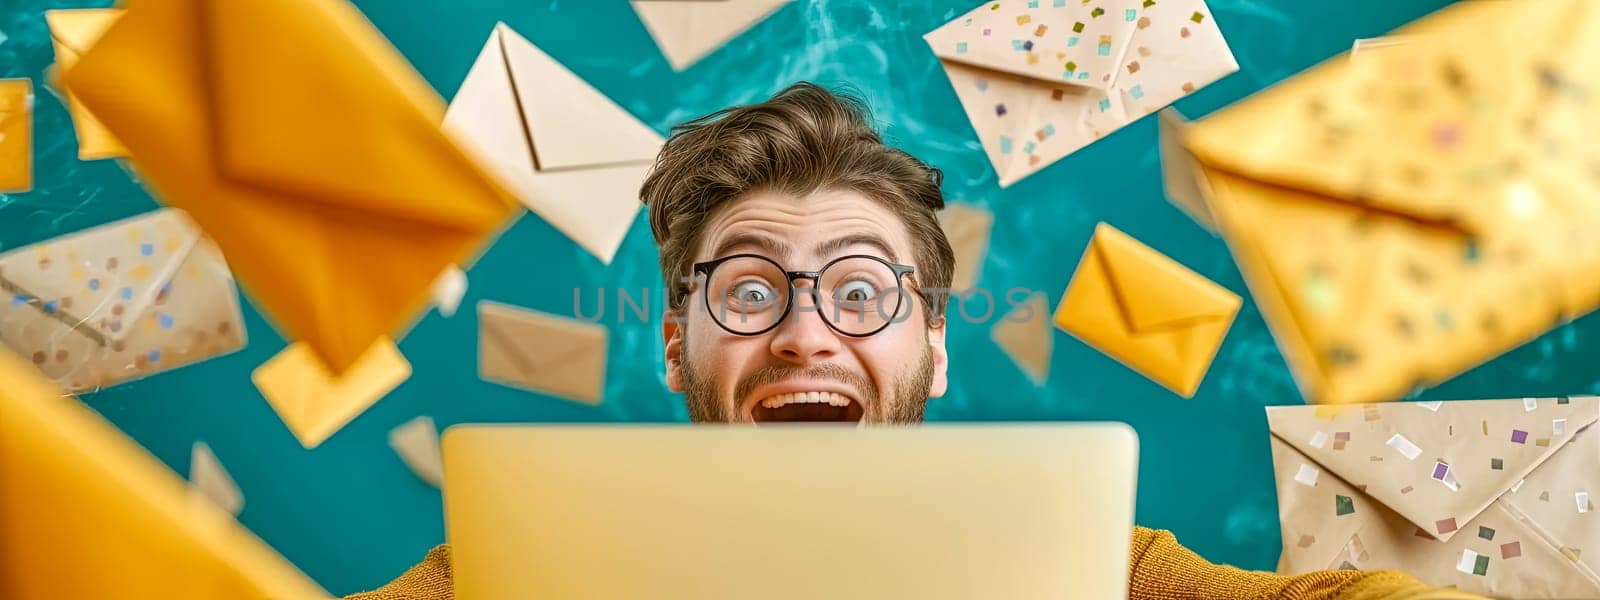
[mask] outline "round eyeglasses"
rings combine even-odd
[[[771,259],[755,254],[738,254],[692,265],[694,273],[703,277],[703,295],[705,307],[716,323],[730,333],[747,336],[760,335],[777,327],[793,308],[795,295],[809,293],[814,301],[806,310],[816,310],[833,331],[851,337],[866,337],[878,333],[894,322],[903,319],[902,311],[911,306],[902,282],[904,276],[915,272],[912,266],[895,264],[871,255],[848,255],[831,260],[816,272],[788,271]],[[801,288],[794,284],[798,280],[810,280],[811,286]]]

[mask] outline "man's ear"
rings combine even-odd
[[[945,345],[948,319],[942,314],[929,328],[927,337],[933,364],[933,372],[928,394],[930,398],[941,398],[947,390],[948,384],[948,354]]]
[[[683,315],[670,309],[663,313],[662,333],[664,342],[666,381],[667,387],[674,393],[683,393],[681,352],[683,341]]]

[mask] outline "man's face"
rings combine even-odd
[[[722,328],[707,309],[705,294],[713,294],[715,307],[729,290],[696,286],[681,316],[669,314],[665,326],[668,387],[685,395],[691,419],[698,422],[859,421],[866,423],[904,423],[921,421],[927,398],[943,395],[947,381],[943,326],[928,327],[925,306],[908,287],[900,313],[885,328],[868,337],[850,337],[830,327],[823,317],[839,314],[814,302],[824,292],[807,293],[813,281],[799,280],[790,313],[767,332],[742,336]],[[836,257],[867,254],[897,264],[913,264],[908,230],[896,215],[865,196],[852,191],[822,191],[803,198],[772,192],[750,194],[720,210],[705,224],[694,263],[740,254],[756,254],[770,259],[788,271],[819,271]]]

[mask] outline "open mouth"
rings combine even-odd
[[[756,403],[751,410],[751,417],[756,423],[777,422],[859,422],[864,414],[862,406],[853,398],[832,392],[797,392],[770,396]]]

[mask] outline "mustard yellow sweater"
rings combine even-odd
[[[1326,571],[1294,576],[1245,571],[1233,567],[1214,565],[1179,544],[1170,532],[1135,527],[1129,566],[1130,600],[1246,600],[1257,599],[1310,600],[1442,600],[1475,599],[1480,597],[1455,591],[1430,588],[1399,571]],[[452,600],[453,595],[449,546],[441,545],[429,552],[424,561],[379,590],[349,596],[349,600]]]

